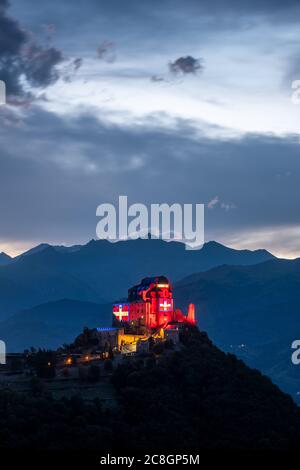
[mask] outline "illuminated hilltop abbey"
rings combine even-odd
[[[180,309],[176,309],[174,305],[172,286],[169,281],[165,276],[157,276],[142,279],[141,283],[129,289],[127,302],[120,302],[113,305],[113,318],[117,321],[118,327],[118,345],[120,350],[124,352],[128,350],[133,351],[146,345],[146,341],[150,338],[163,340],[164,339],[171,339],[175,340],[179,334],[180,328],[187,324],[196,324],[194,303],[189,305],[187,315],[183,314]]]

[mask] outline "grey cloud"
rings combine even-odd
[[[57,80],[59,76],[56,66],[63,61],[62,52],[52,47],[43,47],[35,42],[32,38],[29,32],[22,29],[19,23],[7,15],[8,2],[1,0],[0,19],[0,77],[6,84],[8,99],[13,105],[17,98],[28,100],[31,96],[30,92],[25,91],[22,79],[23,75],[32,87],[45,87]]]
[[[32,108],[23,126],[2,128],[0,133],[3,144],[0,165],[0,237],[13,239],[17,236],[24,240],[77,242],[95,236],[95,209],[101,202],[116,202],[119,194],[127,194],[130,202],[154,203],[159,202],[195,202],[208,204],[217,194],[220,202],[231,207],[218,205],[206,213],[206,226],[207,236],[214,238],[214,233],[230,234],[245,230],[253,230],[268,226],[300,224],[298,205],[300,164],[297,140],[290,137],[280,139],[271,137],[251,136],[235,141],[218,141],[198,136],[191,122],[179,120],[173,130],[162,129],[153,118],[142,126],[125,128],[100,122],[90,115],[72,119],[62,119],[53,114]]]
[[[74,59],[65,66],[62,72],[62,77],[64,81],[68,83],[72,81],[76,75],[77,71],[82,67],[83,63],[84,62],[82,58],[78,58]]]
[[[152,75],[150,79],[152,82],[157,83],[165,82],[166,81],[163,77],[156,75]]]
[[[170,62],[169,67],[171,72],[173,73],[194,74],[203,70],[203,66],[200,59],[195,59],[194,57],[190,56],[186,56],[184,57],[180,57],[173,62]]]
[[[58,80],[59,74],[56,66],[64,60],[61,51],[54,48],[45,49],[42,47],[32,43],[25,51],[23,54],[24,59],[24,71],[28,81],[35,87],[45,87],[53,83]]]
[[[96,51],[97,53],[97,57],[102,60],[103,60],[108,63],[112,63],[115,62],[116,58],[116,52],[115,45],[113,42],[105,40],[98,46]]]
[[[74,71],[76,71],[81,67],[83,63],[83,59],[81,58],[77,58],[75,59],[74,59],[73,63]]]
[[[122,63],[133,59],[147,65],[146,57],[151,56],[157,51],[165,60],[178,58],[185,51],[193,57],[197,58],[200,51],[206,56],[207,45],[214,43],[217,39],[222,41],[225,33],[244,31],[255,28],[259,25],[263,28],[274,22],[287,23],[298,21],[300,10],[299,2],[290,0],[286,2],[261,0],[246,1],[230,0],[226,1],[220,0],[188,0],[184,2],[180,0],[162,0],[156,6],[150,2],[141,2],[137,0],[112,0],[108,2],[100,2],[96,0],[78,0],[74,3],[70,0],[53,0],[40,9],[40,0],[26,0],[26,8],[23,0],[13,0],[14,14],[31,27],[37,36],[43,24],[56,24],[55,41],[59,48],[74,56],[85,57],[96,55],[98,46],[100,60],[113,62],[116,57],[115,50],[109,46],[112,42],[118,46],[118,57]],[[163,69],[154,68],[147,72],[147,78],[156,74],[160,76],[165,73]],[[106,39],[101,43],[101,37]],[[268,36],[265,43],[268,44]],[[270,47],[274,48],[273,42]]]

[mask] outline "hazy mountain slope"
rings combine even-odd
[[[64,272],[64,269],[57,269],[45,260],[45,263],[35,263],[33,257],[28,257],[28,261],[24,262],[13,263],[1,268],[8,268],[5,272],[0,269],[0,320],[8,317],[19,310],[25,308],[29,308],[39,304],[63,298],[77,299],[77,300],[101,302],[101,298],[97,294],[84,280],[78,279],[70,273]]]
[[[12,262],[13,260],[13,258],[12,258],[5,253],[4,252],[0,252],[0,266],[3,266],[8,264]]]
[[[46,348],[56,348],[60,346],[64,343],[72,342],[84,326],[93,327],[110,326],[111,322],[111,305],[101,305],[94,303],[77,301],[65,299],[58,301],[39,305],[31,309],[22,311],[4,321],[0,322],[0,338],[6,342],[8,352],[15,352],[21,351],[32,346]]]
[[[199,322],[201,328],[208,332],[213,341],[224,350],[235,352],[242,357],[252,366],[257,367],[266,373],[284,389],[293,394],[296,399],[297,393],[300,389],[300,369],[291,364],[291,344],[294,339],[300,338],[300,260],[289,261],[285,260],[275,260],[257,265],[244,267],[224,266],[213,269],[207,272],[190,276],[177,284],[175,290],[176,299],[180,306],[184,306],[192,300],[196,303]]]

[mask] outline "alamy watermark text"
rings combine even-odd
[[[186,249],[199,249],[203,246],[204,240],[204,204],[183,204],[175,203],[171,205],[164,203],[150,205],[150,212],[145,204],[137,203],[128,206],[128,200],[127,196],[119,196],[119,204],[117,208],[112,204],[108,203],[101,204],[97,207],[96,214],[100,219],[97,225],[96,230],[98,238],[113,241],[143,238],[160,238],[167,241],[174,240],[181,241],[186,244]]]

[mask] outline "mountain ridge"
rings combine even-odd
[[[5,266],[0,266],[0,320],[5,318],[22,309],[65,297],[80,300],[102,303],[126,296],[128,288],[146,276],[155,275],[159,272],[164,272],[172,281],[176,281],[194,272],[203,271],[226,262],[230,264],[255,264],[270,259],[275,259],[273,255],[265,251],[256,252],[244,250],[238,251],[224,246],[216,242],[209,242],[200,250],[186,250],[184,244],[177,242],[167,242],[157,239],[142,239],[114,243],[103,240],[92,240],[80,248],[62,250],[50,245],[43,245],[29,254],[21,257]],[[4,289],[4,284],[11,285],[9,289]]]

